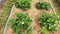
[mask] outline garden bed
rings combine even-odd
[[[4,27],[5,26],[6,22],[10,13],[12,7],[12,1],[11,0],[7,0],[7,1],[6,0],[3,0],[3,2],[1,3],[2,5],[0,6],[0,34],[2,34]],[[10,4],[9,3],[10,3]],[[9,5],[8,5],[9,4]]]
[[[57,0],[52,0],[54,1],[51,0],[52,3],[55,9],[57,14],[60,15],[60,6]]]
[[[35,8],[35,4],[39,1],[37,0],[32,0],[31,4],[31,8],[26,11],[22,10],[23,9],[16,8],[16,7],[15,5],[12,11],[11,17],[10,18],[14,17],[14,15],[16,12],[25,13],[27,12],[28,13],[30,17],[33,21],[30,25],[32,28],[32,34],[39,34],[41,33],[37,31],[40,29],[41,29],[41,28],[38,22],[39,20],[38,21],[39,17],[38,19],[38,14],[45,12],[49,12],[47,13],[52,14],[53,13],[52,9],[48,10],[44,10],[43,8],[43,10],[41,9],[39,10]],[[13,34],[13,32],[10,26],[8,26],[6,33],[7,34]],[[54,32],[53,33],[47,30],[48,34],[59,34],[60,31],[58,30],[57,30]],[[48,2],[48,0],[45,1]]]

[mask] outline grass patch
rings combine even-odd
[[[4,4],[1,10],[3,11],[0,11],[0,28],[5,28],[4,27],[7,21],[9,14],[10,14],[13,3],[14,3],[13,0],[7,0]],[[2,32],[0,33],[1,34],[2,34]],[[1,30],[2,29],[0,29],[0,30]]]

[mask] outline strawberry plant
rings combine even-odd
[[[29,26],[29,25],[32,21],[27,13],[25,14],[17,12],[15,14],[16,18],[12,18],[10,21],[10,25],[13,30],[17,33],[18,33],[21,28],[23,28],[27,29]]]
[[[39,9],[46,9],[47,10],[51,8],[51,7],[50,3],[46,2],[42,2],[38,1],[40,2],[36,3],[36,8]]]
[[[26,10],[30,8],[31,4],[31,0],[17,0],[16,4],[14,5],[18,8],[22,8],[20,9]]]
[[[56,15],[47,13],[48,12],[43,12],[45,13],[41,13],[39,16],[39,22],[42,27],[46,27],[49,31],[54,32],[55,31],[56,23],[57,19],[58,19]]]

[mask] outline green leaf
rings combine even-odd
[[[32,29],[33,28],[29,27],[24,31],[24,34],[32,34]]]
[[[44,34],[48,34],[45,27],[42,27],[42,28],[37,31],[41,33]]]

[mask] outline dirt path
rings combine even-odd
[[[37,31],[41,28],[40,25],[38,23],[38,16],[36,16],[40,13],[45,11],[49,13],[53,13],[53,11],[51,9],[47,11],[45,10],[38,10],[35,8],[35,4],[40,0],[32,0],[31,4],[31,8],[30,9],[26,11],[22,11],[21,9],[18,9],[15,7],[12,12],[13,12],[11,17],[15,16],[14,15],[14,13],[18,12],[22,12],[23,13],[28,12],[28,13],[30,17],[33,21],[30,26],[32,27],[32,30],[33,34],[41,34]],[[8,28],[6,34],[12,34],[12,32],[11,28]],[[48,0],[44,0],[47,1],[48,3]],[[51,34],[50,32],[49,34]]]

